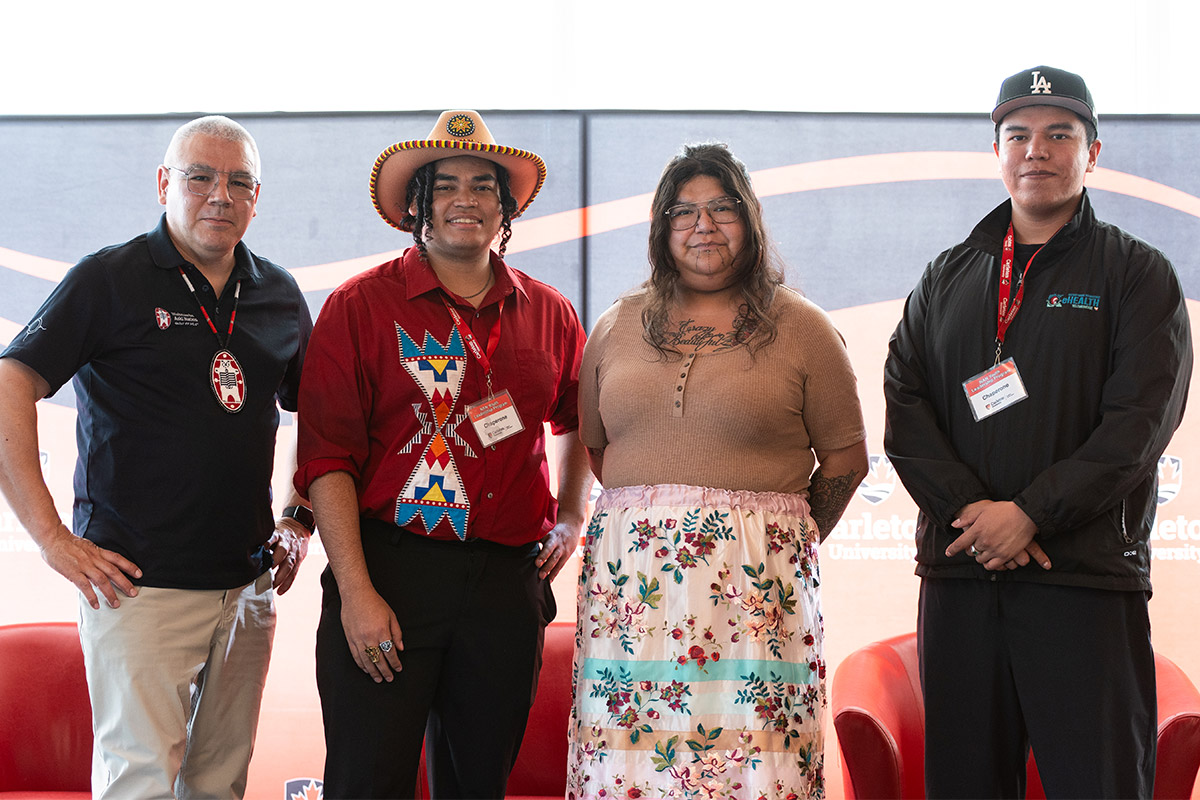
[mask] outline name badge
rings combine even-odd
[[[1027,393],[1013,359],[1009,358],[995,366],[963,382],[963,388],[976,421],[980,421],[1027,398]]]
[[[504,390],[491,397],[468,405],[466,410],[478,436],[484,446],[490,446],[524,430],[516,407],[508,391]]]

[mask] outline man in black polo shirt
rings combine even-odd
[[[281,521],[273,518],[270,489],[279,406],[294,411],[305,346],[312,326],[308,307],[294,279],[285,270],[251,253],[240,241],[255,213],[261,171],[257,147],[246,129],[223,117],[204,117],[177,130],[157,174],[159,200],[167,209],[154,231],[87,256],[71,270],[0,358],[0,488],[50,566],[79,587],[80,627],[93,709],[96,748],[93,787],[95,797],[242,797],[275,628],[273,590],[287,591],[306,552],[312,514],[294,498]],[[73,378],[77,404],[79,453],[74,482],[74,534],[61,522],[39,465],[36,403]]]

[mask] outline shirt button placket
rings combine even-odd
[[[685,357],[674,395],[672,414],[676,417],[683,417],[683,403],[684,393],[690,369],[695,357],[694,352]]]

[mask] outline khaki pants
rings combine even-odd
[[[95,739],[92,786],[94,798],[241,798],[244,793],[275,626],[274,595],[269,571],[247,586],[228,590],[188,590],[141,587],[136,598],[121,597],[121,607],[93,609],[80,595],[80,632],[93,711]]]

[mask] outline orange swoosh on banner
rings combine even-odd
[[[999,180],[996,156],[989,152],[929,151],[865,155],[823,160],[760,170],[751,173],[758,196],[763,197],[841,187],[928,180]],[[648,193],[515,222],[507,253],[513,254],[576,240],[642,223],[648,220],[652,195]],[[1152,202],[1200,218],[1200,198],[1166,185],[1130,174],[1098,167],[1087,181],[1091,188],[1122,194]],[[304,292],[332,289],[354,274],[400,256],[402,249],[320,265],[290,269]],[[0,266],[57,283],[70,265],[0,247]]]
[[[32,255],[9,249],[0,247],[0,266],[15,271],[30,275],[56,283],[60,281],[72,264],[53,260]]]
[[[5,343],[10,342],[24,329],[22,325],[0,317],[0,341]]]

